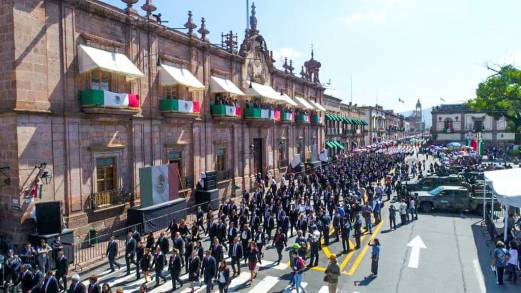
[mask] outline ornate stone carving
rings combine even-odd
[[[205,37],[210,33],[206,26],[205,20],[204,16],[201,20],[201,25],[199,30],[198,31],[198,32],[201,36],[201,40],[205,41],[205,42],[209,40]]]
[[[188,11],[188,19],[186,23],[184,25],[185,28],[188,29],[188,34],[191,38],[193,36],[193,32],[197,27],[198,26],[193,23],[192,15],[192,11]]]

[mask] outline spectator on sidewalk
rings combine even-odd
[[[371,241],[370,241],[368,245],[372,247],[371,258],[371,272],[374,277],[376,277],[378,273],[378,265],[380,253],[380,244],[379,240],[376,238]]]
[[[519,264],[518,242],[516,241],[512,241],[508,244],[510,245],[510,249],[509,249],[507,254],[508,258],[507,267],[509,278],[508,276],[508,281],[509,281],[515,284],[516,283],[518,278]]]
[[[492,267],[495,269],[497,278],[497,284],[501,286],[504,284],[503,277],[507,259],[507,251],[504,246],[504,243],[501,241],[497,241],[495,250],[494,250],[493,254]]]

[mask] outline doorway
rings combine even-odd
[[[263,139],[261,138],[254,138],[253,141],[253,152],[254,166],[254,170],[255,174],[256,174],[263,171]]]

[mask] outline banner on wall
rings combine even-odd
[[[179,182],[180,176],[178,167],[176,163],[164,165],[147,167],[139,169],[140,186],[141,206],[143,208],[164,203],[179,198]]]

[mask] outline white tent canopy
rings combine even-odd
[[[210,91],[212,93],[228,93],[232,95],[241,96],[245,96],[245,93],[240,90],[231,80],[220,78],[215,76],[211,76]]]
[[[160,84],[164,86],[175,85],[180,84],[190,88],[197,89],[204,89],[205,87],[188,69],[182,68],[161,64],[160,70],[159,74]]]
[[[504,205],[516,207],[521,207],[521,168],[517,168],[515,169],[507,169],[503,170],[491,171],[484,172],[485,179],[490,187],[491,187],[499,202]]]
[[[119,53],[111,52],[87,46],[83,45],[79,45],[79,74],[84,73],[92,70],[99,69],[104,71],[117,73],[125,75],[129,79],[139,78],[145,76],[130,60],[126,55]]]
[[[316,109],[305,99],[301,97],[296,96],[295,98],[303,108],[311,110],[312,110]]]
[[[280,93],[278,93],[271,87],[267,85],[260,84],[258,83],[252,82],[250,83],[251,87],[249,87],[247,92],[248,96],[254,97],[258,97],[270,99],[274,101],[279,102],[283,100],[281,97]]]

